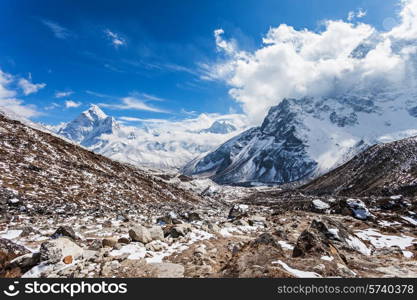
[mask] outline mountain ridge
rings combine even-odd
[[[224,143],[214,151],[199,159],[191,162],[182,169],[186,175],[206,176],[221,184],[282,184],[314,178],[344,163],[361,151],[372,145],[396,140],[417,134],[415,123],[417,114],[413,114],[413,107],[417,107],[416,96],[412,93],[408,94],[390,90],[386,90],[368,94],[348,94],[332,97],[305,97],[297,99],[285,99],[279,104],[270,109],[261,126],[252,128]]]

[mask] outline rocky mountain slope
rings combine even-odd
[[[309,183],[302,188],[306,191],[324,194],[331,194],[351,196],[376,195],[395,195],[400,194],[413,196],[417,194],[417,137],[413,137],[389,143],[381,144],[372,146],[343,165]]]
[[[182,124],[174,124],[165,128],[153,127],[149,125],[135,127],[121,124],[112,117],[107,115],[96,105],[91,105],[89,109],[83,112],[74,120],[59,127],[49,126],[50,130],[55,130],[56,133],[81,145],[92,151],[116,160],[140,166],[163,168],[180,168],[193,159],[210,151],[235,134],[241,131],[239,126],[233,124],[233,120],[216,120],[212,123],[207,117],[207,123],[202,129],[194,130]],[[203,122],[205,116],[200,116]]]
[[[328,171],[345,162],[370,145],[392,141],[411,136],[416,134],[416,113],[417,101],[415,95],[386,89],[369,93],[361,92],[330,97],[310,97],[298,99],[285,99],[278,105],[270,109],[261,126],[250,129],[231,139],[209,154],[188,164],[184,169],[184,173],[190,175],[208,176],[218,183],[226,184],[275,183],[279,184],[312,178]]]
[[[42,208],[50,214],[65,210],[69,207],[89,208],[97,209],[97,204],[101,203],[106,209],[114,211],[131,206],[138,207],[142,204],[154,205],[185,201],[191,202],[198,201],[197,197],[157,180],[144,172],[134,167],[113,161],[103,156],[95,154],[76,145],[52,135],[25,125],[18,121],[12,120],[0,114],[0,181],[3,192],[16,195],[19,202],[29,201],[32,205],[37,202],[37,210]]]

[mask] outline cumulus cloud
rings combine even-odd
[[[403,87],[407,84],[415,84],[415,78],[417,43],[417,0],[403,0],[398,25],[386,32],[380,32],[369,24],[347,22],[340,20],[326,20],[322,31],[316,32],[305,29],[299,30],[285,24],[270,29],[264,37],[262,46],[251,52],[240,50],[235,41],[224,39],[222,29],[215,30],[214,35],[217,47],[226,57],[216,64],[202,65],[205,71],[203,79],[225,81],[230,87],[229,93],[239,103],[253,124],[261,122],[269,108],[287,97],[320,96],[329,96],[351,92],[398,86]],[[363,17],[366,13],[361,10],[355,13],[355,18]]]
[[[48,20],[44,19],[40,21],[51,30],[55,37],[59,39],[66,39],[70,37],[71,36],[71,32],[66,28],[55,22]]]
[[[75,108],[79,107],[82,103],[81,102],[77,102],[72,100],[69,100],[65,101],[65,107],[68,108]]]
[[[16,98],[17,94],[16,91],[11,89],[10,86],[15,80],[14,76],[11,75],[0,70],[0,106],[4,107],[9,110],[17,114],[27,118],[34,117],[41,115],[40,111],[37,111],[36,106],[32,105],[27,105],[21,100]]]
[[[37,92],[41,89],[45,87],[47,85],[44,83],[40,83],[36,84],[31,82],[31,76],[29,76],[29,79],[21,78],[18,82],[19,87],[23,90],[24,95],[29,95]]]
[[[55,98],[61,98],[68,97],[73,94],[73,91],[59,91],[55,93]]]
[[[106,29],[104,32],[107,38],[110,39],[111,42],[114,47],[117,48],[121,46],[125,46],[126,44],[126,42],[124,38],[123,38],[118,34],[109,30],[110,29]]]

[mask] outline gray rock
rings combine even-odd
[[[187,235],[187,233],[191,232],[191,228],[193,228],[188,224],[179,224],[170,228],[168,235],[169,235],[173,238],[183,237]]]
[[[63,237],[45,242],[41,244],[40,253],[40,261],[43,262],[45,261],[51,263],[57,263],[61,261],[64,257],[71,256],[74,260],[83,256],[83,249],[69,239],[64,237]]]
[[[51,236],[52,239],[55,239],[61,237],[68,237],[74,240],[78,239],[73,229],[69,226],[60,226]]]
[[[164,233],[161,227],[159,226],[154,226],[150,228],[149,231],[152,240],[164,240]]]
[[[242,217],[247,216],[248,208],[249,208],[248,205],[242,204],[236,204],[230,209],[228,217],[229,219],[233,219]]]
[[[19,267],[23,272],[24,273],[27,271],[40,263],[40,253],[38,252],[36,253],[29,253],[22,256],[20,256],[16,258],[10,262],[10,266],[13,268],[15,267]]]
[[[106,238],[102,240],[102,246],[105,247],[111,247],[111,248],[115,246],[117,244],[117,240],[113,238]]]
[[[347,199],[346,202],[347,207],[350,209],[353,217],[360,220],[366,220],[373,217],[373,216],[369,211],[364,202],[358,199]]]
[[[139,225],[138,225],[133,228],[129,230],[129,235],[133,242],[134,241],[141,242],[141,243],[146,244],[152,241],[152,237],[150,232],[146,227]]]

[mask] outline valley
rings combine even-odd
[[[27,125],[2,113],[0,117],[0,213],[0,277],[60,277],[64,278],[103,277],[221,277],[417,277],[417,203],[413,189],[415,160],[407,158],[413,157],[416,148],[414,138],[372,147],[333,171],[305,185],[290,189],[275,185],[250,187],[220,185],[207,178],[190,177],[171,170],[138,167],[115,161],[90,151],[58,136]],[[373,168],[379,170],[379,180],[367,181],[364,178],[374,178]],[[382,188],[395,181],[393,189]],[[399,177],[391,174],[404,174]]]

